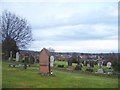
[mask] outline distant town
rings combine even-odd
[[[78,56],[82,59],[85,60],[89,59],[93,60],[94,59],[95,60],[99,58],[97,57],[101,57],[102,59],[110,61],[114,58],[118,58],[118,54],[120,53],[88,53],[74,52],[50,52],[55,54],[54,55],[56,59],[57,60],[61,61],[65,61],[66,59],[71,58],[73,54]],[[21,55],[27,52],[33,55],[38,56],[39,56],[40,52],[41,51],[24,50],[20,50],[20,53]]]

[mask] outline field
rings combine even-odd
[[[39,73],[39,71],[38,64],[33,65],[33,67],[29,67],[25,70],[22,68],[13,68],[8,65],[11,62],[5,61],[2,62],[3,66],[2,81],[2,87],[5,88],[118,88],[118,80],[117,78],[109,77],[98,76],[86,74],[77,73],[67,72],[58,69],[54,69],[53,71],[53,75],[49,76],[41,76]],[[65,63],[63,62],[56,62],[59,63]]]

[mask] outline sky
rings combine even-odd
[[[106,53],[117,52],[118,50],[118,1],[116,0],[87,0],[83,1],[73,0],[60,0],[56,1],[52,0],[45,0],[47,1],[39,0],[41,1],[35,0],[27,0],[23,1],[17,0],[1,0],[0,5],[0,13],[1,15],[2,11],[7,10],[21,17],[26,18],[26,19],[30,25],[31,25],[32,29],[33,40],[27,49],[28,50],[40,51],[43,48],[52,48],[57,52],[72,52],[91,53]]]

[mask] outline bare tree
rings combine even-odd
[[[17,16],[14,14],[6,10],[2,13],[2,16],[0,18],[0,33],[2,36],[2,38],[0,38],[2,42],[2,53],[4,54],[3,57],[4,55],[7,59],[10,55],[9,54],[10,50],[11,51],[15,52],[13,54],[15,57],[16,52],[20,50],[18,49],[26,48],[28,44],[29,46],[30,42],[32,39],[31,27],[28,23],[27,20],[18,16]]]
[[[27,20],[18,16],[17,16],[14,14],[6,10],[2,13],[2,15],[0,19],[0,30],[1,28],[0,33],[2,33],[2,42],[8,37],[9,37],[16,41],[17,46],[20,48],[24,48],[29,44],[32,39],[31,27],[27,22]]]
[[[48,50],[50,52],[55,52],[55,50],[53,48],[49,47]]]

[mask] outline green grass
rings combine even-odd
[[[39,72],[39,68],[37,67],[30,67],[25,70],[22,68],[13,68],[8,66],[9,62],[3,62],[3,66],[2,81],[3,88],[118,88],[118,79],[116,78],[111,78],[98,76],[94,76],[87,74],[78,74],[69,72],[65,72],[57,70],[53,70],[53,72],[54,74],[50,76],[42,76],[38,74]],[[34,64],[37,66],[38,66],[38,64]]]
[[[0,61],[0,90],[2,87],[2,61]]]

